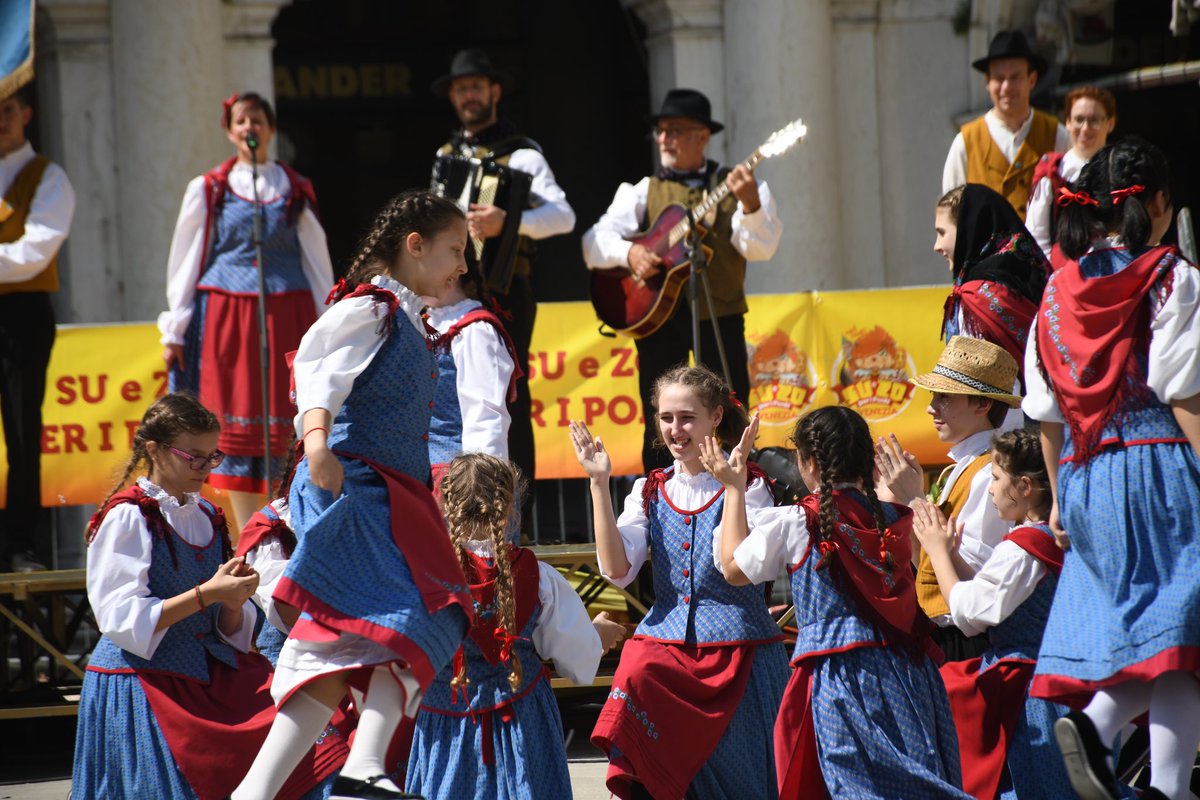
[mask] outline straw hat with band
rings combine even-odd
[[[1015,408],[1020,406],[1021,398],[1010,391],[1017,381],[1018,364],[1004,348],[985,340],[962,336],[952,336],[948,342],[932,372],[917,376],[912,383],[934,393],[981,396],[997,400]]]

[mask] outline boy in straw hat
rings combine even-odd
[[[956,518],[962,541],[953,557],[962,578],[973,576],[1008,532],[1009,525],[1000,519],[989,497],[991,440],[1010,408],[1018,407],[1022,399],[1011,393],[1019,367],[1006,349],[985,340],[953,335],[932,370],[913,379],[916,385],[933,393],[927,409],[940,440],[948,445],[951,463],[932,486],[929,495],[944,516]],[[955,628],[928,557],[922,550],[919,557],[916,589],[921,607],[938,628],[934,636],[949,661],[965,660],[981,654],[987,645],[986,636],[970,640]],[[880,473],[881,498],[911,505],[923,503],[921,464],[892,436],[878,440],[875,460]]]

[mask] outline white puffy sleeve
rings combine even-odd
[[[1026,228],[1035,240],[1047,259],[1051,257],[1052,241],[1052,234],[1051,227],[1053,198],[1051,181],[1049,177],[1044,177],[1033,186],[1028,202],[1025,223]]]
[[[87,550],[86,575],[88,599],[95,615],[99,630],[122,649],[146,659],[151,659],[167,630],[155,631],[161,615],[164,598],[152,596],[149,589],[149,570],[152,559],[153,539],[140,509],[133,503],[122,503],[109,510]]]
[[[624,238],[639,231],[645,214],[649,182],[648,176],[635,184],[621,183],[609,207],[593,227],[583,234],[582,241],[584,259],[589,269],[599,268],[624,267],[628,265],[628,254],[632,244]]]
[[[942,189],[943,193],[966,183],[967,167],[967,157],[963,135],[959,131],[953,140],[946,159],[943,170]]]
[[[166,288],[167,310],[159,314],[158,325],[162,344],[183,344],[185,333],[192,316],[195,286],[201,274],[207,213],[204,197],[204,177],[200,176],[190,181],[186,188],[172,239],[168,257]]]
[[[1180,262],[1173,270],[1171,291],[1156,298],[1158,307],[1151,324],[1151,339],[1149,353],[1148,384],[1162,402],[1167,403],[1192,397],[1200,393],[1200,270],[1190,263]]]
[[[1000,518],[988,492],[992,478],[990,467],[979,470],[972,478],[968,494],[956,521],[963,526],[963,534],[959,549],[963,561],[975,571],[979,570],[991,556],[993,551],[1003,540],[1010,530],[1011,524]]]
[[[991,556],[971,580],[958,582],[951,591],[948,603],[953,622],[966,636],[975,636],[1004,621],[1032,594],[1046,573],[1046,567],[1038,560],[1012,541],[1003,541],[996,547]]]
[[[499,333],[491,324],[481,322],[468,325],[451,341],[451,353],[456,365],[456,381],[462,417],[462,448],[464,452],[480,452],[508,458],[508,431],[511,419],[505,402],[514,368],[513,360]]]
[[[336,416],[349,393],[355,380],[368,366],[382,344],[383,337],[378,330],[386,308],[368,295],[343,299],[335,304],[311,326],[302,338],[293,366],[295,376],[298,413],[295,418],[296,434],[302,435],[304,412],[321,407]]]
[[[1024,361],[1024,374],[1026,386],[1026,392],[1021,405],[1021,410],[1031,418],[1040,422],[1065,423],[1052,390],[1047,384],[1038,367],[1037,344],[1037,323],[1036,318],[1028,338]]]
[[[333,284],[333,270],[325,232],[312,209],[306,206],[300,214],[297,223],[297,233],[300,249],[302,269],[311,291],[318,317],[326,310],[325,300]]]
[[[542,607],[541,614],[532,635],[534,647],[542,658],[552,660],[557,672],[579,686],[591,685],[595,677],[602,654],[602,643],[579,596],[561,574],[552,566],[539,562],[539,600]]]
[[[768,186],[764,181],[757,181],[761,204],[759,209],[752,213],[744,213],[740,201],[731,221],[731,239],[734,246],[748,261],[761,261],[770,259],[775,253],[782,235],[783,227],[778,215],[775,202]]]
[[[566,194],[556,181],[553,172],[543,154],[533,148],[522,148],[513,152],[508,163],[511,168],[528,173],[532,176],[531,193],[534,207],[523,211],[518,233],[536,240],[570,232],[574,227],[576,219],[575,212],[567,201]]]
[[[254,603],[264,611],[268,623],[286,634],[291,629],[280,617],[273,596],[275,590],[289,562],[289,558],[284,549],[283,545],[276,536],[270,536],[246,553],[246,563],[257,571],[260,577],[259,585],[253,597]]]
[[[747,490],[745,496],[745,504],[748,521],[752,513],[760,509],[769,508],[774,505],[774,497],[770,490],[768,482],[761,478],[754,478]],[[724,514],[724,509],[713,530],[713,558],[714,564],[719,570],[721,567],[720,547],[721,537],[721,530]]]
[[[0,243],[0,283],[13,283],[28,280],[40,274],[58,253],[69,233],[76,202],[74,190],[64,170],[56,164],[48,163],[32,198],[22,234],[17,240]]]
[[[734,561],[750,581],[756,584],[774,580],[790,565],[800,563],[808,552],[810,539],[806,516],[799,506],[789,506],[760,508],[749,513],[750,534],[734,551]]]
[[[615,579],[607,573],[603,564],[598,564],[602,575],[614,585],[623,588],[629,585],[636,577],[638,572],[649,557],[649,521],[644,512],[642,496],[646,479],[639,478],[626,498],[623,510],[617,520],[617,524],[630,568],[622,579]]]

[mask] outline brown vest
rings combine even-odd
[[[732,217],[738,206],[737,198],[731,192],[717,206],[716,220],[701,242],[712,249],[708,272],[708,280],[712,296],[713,311],[717,318],[748,312],[744,291],[746,259],[732,244]],[[646,218],[643,227],[647,228],[669,205],[678,204],[690,207],[702,202],[706,192],[706,187],[690,187],[683,183],[650,177],[646,205]],[[702,292],[700,296],[701,319],[708,320],[712,315]],[[730,170],[722,169],[716,172],[709,188],[724,180]]]
[[[24,235],[26,222],[33,199],[44,172],[50,161],[41,155],[35,155],[30,161],[16,176],[4,196],[5,203],[12,209],[12,213],[0,224],[0,243],[16,242]],[[41,272],[29,279],[15,283],[0,283],[0,295],[25,292],[56,292],[59,287],[56,254]]]
[[[1056,117],[1034,109],[1028,134],[1018,150],[1015,160],[1010,164],[992,138],[983,115],[963,126],[961,130],[967,156],[967,182],[986,185],[1005,197],[1024,221],[1034,170],[1042,155],[1054,149],[1058,124]]]
[[[533,240],[526,236],[518,236],[517,243],[517,253],[514,263],[513,276],[530,276],[532,272],[532,260],[535,253],[535,245]],[[491,157],[493,150],[485,145],[475,146],[472,157],[482,160]],[[448,142],[438,150],[438,155],[454,155],[459,152]],[[511,157],[511,152],[491,159],[500,166],[507,166]]]
[[[949,607],[941,593],[937,578],[927,554],[923,549],[920,554],[915,586],[920,606],[930,618],[949,614]],[[946,500],[939,506],[946,517],[957,517],[966,503],[974,477],[983,469],[991,466],[991,452],[985,452],[973,460],[960,474],[946,495]]]

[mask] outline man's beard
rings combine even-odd
[[[493,119],[495,109],[495,105],[490,103],[481,103],[476,106],[465,106],[459,109],[458,113],[461,123],[465,126],[474,126],[486,123]]]

